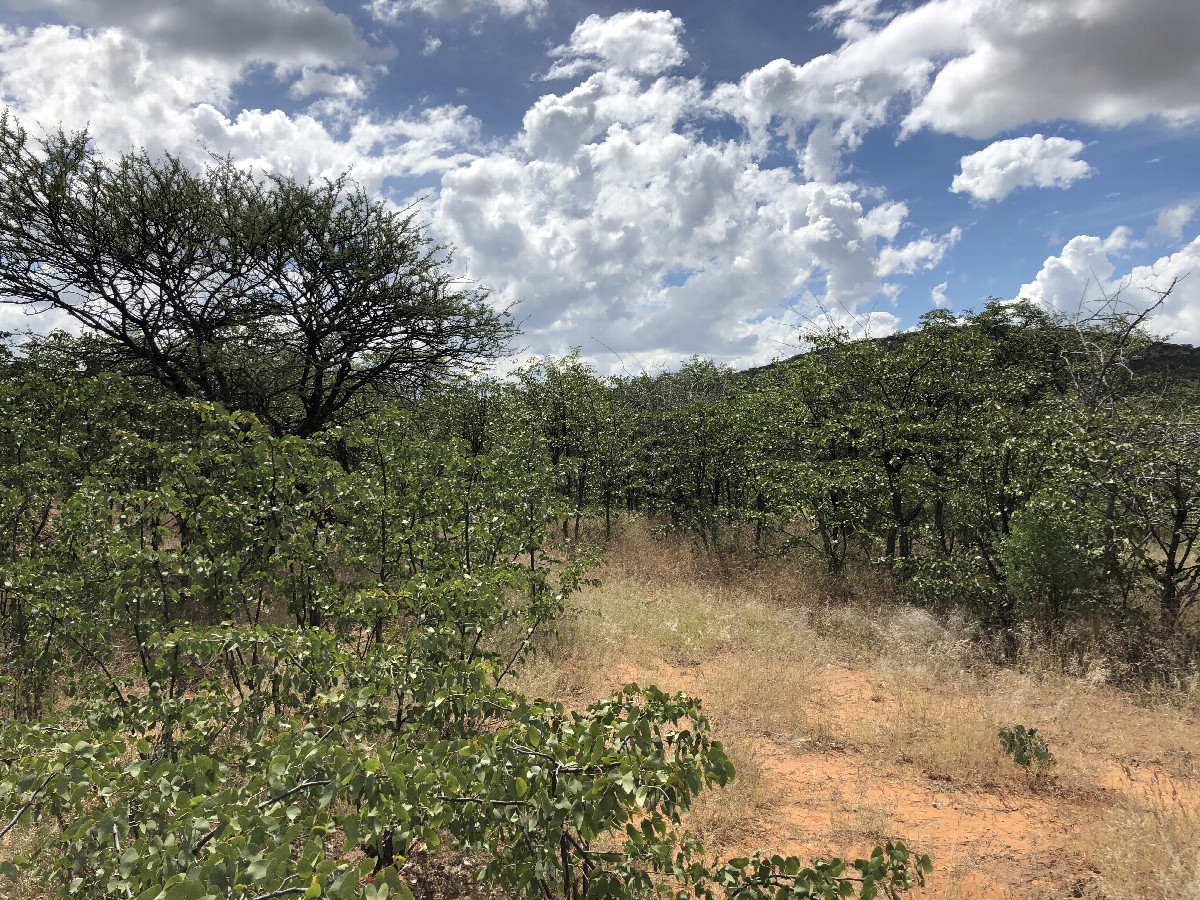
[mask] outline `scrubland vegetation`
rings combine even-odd
[[[1200,416],[1195,385],[1159,372],[1138,377],[1136,359],[1153,349],[1142,312],[1066,321],[1024,304],[995,304],[960,319],[934,312],[915,331],[878,342],[827,335],[798,360],[743,374],[696,359],[674,372],[600,378],[577,355],[539,361],[499,381],[468,367],[495,358],[513,330],[477,291],[460,291],[420,229],[346,186],[256,180],[219,161],[203,175],[136,154],[105,163],[78,137],[51,137],[38,149],[0,122],[0,285],[12,301],[53,306],[87,324],[87,333],[9,340],[0,368],[0,897],[381,898],[428,892],[448,869],[478,879],[480,890],[533,898],[893,896],[923,884],[935,896],[1194,897],[1199,884],[1195,770],[1200,664]]]
[[[965,612],[939,612],[902,602],[876,571],[858,569],[835,578],[787,563],[738,556],[723,573],[716,560],[680,538],[651,538],[637,522],[619,528],[600,571],[602,587],[579,595],[560,632],[527,667],[519,685],[529,693],[580,703],[631,679],[698,694],[739,775],[731,785],[702,799],[686,822],[712,853],[737,853],[765,844],[799,855],[855,856],[886,836],[931,854],[935,868],[921,896],[940,898],[1193,898],[1200,892],[1200,773],[1197,769],[1200,682],[1194,672],[1176,681],[1121,682],[1113,648],[1124,645],[1089,625],[1067,635],[1027,625],[1020,630],[1015,657],[1004,658],[995,636]],[[1058,764],[1045,772],[1023,770],[1004,754],[996,732],[1019,722],[1043,733]]]

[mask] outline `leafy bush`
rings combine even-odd
[[[1080,611],[1093,599],[1102,576],[1095,555],[1075,526],[1067,510],[1035,502],[1024,507],[1013,516],[1009,535],[1001,542],[1001,552],[1005,567],[1006,585],[1026,616],[1056,620]]]
[[[1017,725],[1010,728],[1002,728],[997,732],[1004,751],[1018,766],[1040,774],[1045,773],[1054,768],[1057,762],[1044,738],[1036,729],[1028,729],[1022,725]]]
[[[483,876],[526,897],[631,897],[657,890],[677,897],[891,895],[923,880],[929,861],[891,843],[852,865],[765,856],[711,865],[680,822],[699,792],[728,783],[734,771],[694,697],[632,685],[577,712],[506,689],[538,635],[552,630],[568,596],[585,584],[594,551],[556,543],[550,524],[566,518],[554,467],[535,434],[483,451],[397,410],[311,439],[273,436],[255,417],[206,404],[165,401],[145,415],[92,424],[104,437],[84,467],[75,437],[49,437],[37,427],[49,408],[70,408],[77,429],[87,379],[65,378],[32,397],[6,437],[3,536],[8,552],[0,561],[0,648],[11,677],[0,732],[0,837],[28,828],[32,851],[0,861],[0,874],[33,877],[58,898],[134,897],[138,900],[407,897],[399,871],[408,853],[446,841],[488,859]]]

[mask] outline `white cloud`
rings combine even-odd
[[[75,130],[88,127],[103,150],[125,150],[131,145],[180,148],[195,144],[195,133],[189,121],[191,109],[203,104],[221,108],[227,105],[238,70],[235,66],[213,64],[182,57],[165,66],[152,56],[145,43],[113,27],[94,33],[67,26],[43,26],[32,31],[0,29],[0,94],[21,121],[36,134],[39,126]]]
[[[1087,177],[1091,170],[1087,162],[1075,158],[1085,147],[1081,141],[1036,135],[998,141],[979,151],[961,158],[961,171],[954,177],[950,190],[957,193],[968,193],[976,202],[1000,201],[1016,189],[1030,187],[1066,189],[1078,180]]]
[[[879,9],[880,0],[839,0],[818,9],[813,15],[825,27],[834,27],[839,35],[849,41],[867,35],[871,26],[888,21],[895,13]]]
[[[1200,4],[1187,0],[934,0],[891,14],[872,0],[841,0],[817,13],[820,22],[834,27],[845,42],[834,52],[797,64],[781,58],[744,75],[737,84],[721,85],[714,93],[714,103],[766,143],[777,130],[787,137],[809,178],[827,179],[841,170],[843,154],[857,149],[866,131],[888,125],[902,115],[902,136],[924,128],[980,139],[1036,122],[1064,119],[1104,126],[1119,126],[1153,118],[1176,124],[1200,120],[1200,55],[1196,51],[1200,22]]]
[[[317,94],[329,95],[356,100],[364,99],[366,93],[361,79],[352,73],[337,73],[318,68],[304,67],[299,78],[290,86],[289,95],[294,98],[299,98]]]
[[[231,155],[243,164],[302,177],[334,176],[347,169],[371,191],[392,175],[440,178],[429,212],[438,235],[458,246],[457,260],[503,304],[513,302],[530,344],[543,351],[560,351],[590,337],[647,361],[673,361],[702,347],[736,365],[762,362],[787,349],[792,320],[786,306],[809,294],[846,317],[874,298],[894,296],[898,288],[888,277],[935,265],[957,234],[903,239],[909,209],[896,200],[869,201],[855,186],[828,179],[803,183],[792,168],[764,168],[754,140],[702,140],[692,126],[714,108],[700,80],[652,76],[683,59],[679,22],[666,14],[643,13],[584,21],[559,59],[601,68],[577,86],[539,99],[527,112],[519,136],[481,156],[480,125],[462,107],[441,107],[405,116],[370,116],[361,110],[370,75],[316,64],[296,68],[292,95],[320,97],[303,112],[230,109],[232,92],[247,70],[244,63],[158,54],[145,41],[115,26],[96,30],[48,26],[29,31],[0,31],[0,89],[25,124],[60,121],[69,129],[91,123],[98,144],[106,153],[141,144],[203,162],[208,151]],[[894,327],[894,315],[877,312],[862,319],[885,331]]]
[[[254,148],[253,158],[285,157],[284,149],[294,149],[300,158],[342,157],[334,173],[353,166],[357,156],[374,154],[355,140],[371,126],[358,107],[366,98],[379,67],[375,61],[395,51],[368,45],[348,16],[334,12],[318,0],[17,0],[25,8],[51,10],[75,24],[43,25],[32,29],[0,27],[0,98],[35,135],[43,128],[88,129],[101,152],[121,152],[135,146],[174,152],[193,160],[206,161],[208,152],[232,153],[242,130],[258,130],[265,140],[274,134],[294,139],[302,133],[310,145]],[[235,90],[253,71],[272,70],[295,100],[315,98],[307,112],[290,119],[282,114],[230,109]],[[397,135],[405,130],[404,118],[396,118],[392,131]],[[389,156],[386,142],[376,151]],[[291,124],[280,129],[280,115]]]
[[[849,1],[824,8],[826,25],[839,21],[838,32],[847,40],[837,51],[813,58],[800,66],[782,58],[744,75],[736,85],[722,85],[714,91],[714,105],[744,124],[760,142],[768,140],[774,127],[786,135],[799,154],[806,176],[813,178],[830,178],[840,170],[843,152],[856,150],[866,132],[894,121],[898,103],[914,103],[924,95],[940,62],[966,49],[965,29],[970,17],[969,0],[935,0],[900,14],[881,27],[875,25],[885,17],[876,13],[877,3]]]
[[[907,205],[902,202],[891,201],[881,203],[869,212],[864,221],[864,233],[871,235],[881,237],[889,241],[894,240],[907,217],[909,211]]]
[[[1119,229],[1106,240],[1084,235],[1073,238],[1065,245],[1060,255],[1048,258],[1032,282],[1022,286],[1018,296],[1071,315],[1088,313],[1108,299],[1120,294],[1121,300],[1136,307],[1148,305],[1175,280],[1179,279],[1171,295],[1150,321],[1152,330],[1171,336],[1174,340],[1196,344],[1200,343],[1200,236],[1176,253],[1162,257],[1150,264],[1136,266],[1123,273],[1118,272],[1109,255],[1128,246],[1128,229]]]
[[[947,250],[960,240],[962,229],[956,226],[949,232],[941,237],[925,236],[901,246],[887,246],[880,252],[876,268],[877,274],[882,278],[898,272],[910,275],[919,269],[931,270],[941,262]]]
[[[934,306],[938,308],[943,308],[949,306],[949,300],[947,296],[948,282],[942,282],[931,289],[930,299]]]
[[[890,70],[875,60],[869,61],[832,54],[816,58],[800,66],[780,58],[744,76],[737,85],[720,85],[713,93],[713,106],[740,121],[763,150],[775,131],[783,133],[797,150],[807,177],[825,180],[836,176],[841,167],[842,152],[855,149],[866,132],[885,123],[898,87],[916,91],[924,84],[926,66],[922,61],[913,66],[902,64]]]
[[[395,23],[406,14],[416,12],[441,19],[456,19],[468,14],[477,15],[495,13],[508,18],[522,15],[531,20],[545,13],[549,0],[372,0],[365,6],[372,16],[383,23]]]
[[[577,25],[568,43],[550,51],[558,59],[547,74],[547,79],[568,78],[593,69],[610,69],[648,75],[658,75],[682,63],[687,55],[680,42],[684,22],[667,11],[647,12],[640,9],[618,13],[607,18],[593,14]]]
[[[523,120],[523,131],[519,138],[522,148],[534,156],[556,161],[569,160],[583,147],[601,138],[612,127],[656,131],[664,135],[673,131],[674,126],[703,102],[703,91],[699,82],[674,79],[659,79],[644,87],[632,76],[620,72],[605,71],[591,75],[586,81],[562,95],[549,94],[542,97],[526,113]]]
[[[1102,249],[1107,253],[1123,253],[1128,250],[1141,248],[1144,244],[1133,239],[1132,229],[1127,226],[1117,226],[1101,244]]]
[[[531,345],[552,353],[591,338],[648,362],[685,356],[701,347],[719,360],[739,364],[765,361],[794,345],[793,319],[786,307],[807,296],[850,317],[869,299],[896,292],[881,274],[932,266],[958,233],[890,245],[903,230],[908,208],[891,200],[868,209],[852,184],[799,181],[793,169],[762,167],[750,142],[705,141],[679,127],[709,108],[698,82],[663,77],[649,83],[628,74],[603,70],[563,95],[545,95],[526,113],[523,132],[511,145],[444,175],[434,209],[434,227],[458,248],[457,259],[468,266],[470,276],[496,289],[499,302],[519,302],[514,311]],[[870,319],[880,328],[895,320],[889,312]]]
[[[864,339],[879,339],[895,333],[899,330],[900,319],[891,313],[877,310],[861,313],[840,309],[831,309],[818,304],[812,304],[813,314],[801,316],[801,322],[795,327],[801,338],[814,338],[836,333],[842,333],[851,340]]]
[[[1161,210],[1157,218],[1155,226],[1151,229],[1152,233],[1176,240],[1182,237],[1183,228],[1195,215],[1197,207],[1190,203],[1180,203],[1180,204]]]
[[[81,330],[80,323],[63,311],[53,310],[31,314],[23,307],[0,302],[0,333],[8,333],[16,335],[35,333],[45,334],[53,330],[61,330],[73,334],[79,334]]]
[[[210,152],[231,155],[239,162],[305,178],[335,176],[348,169],[372,191],[388,176],[435,174],[474,158],[469,149],[478,143],[479,123],[461,107],[437,107],[412,116],[377,117],[364,113],[354,105],[364,92],[359,78],[317,69],[303,69],[292,90],[296,94],[321,92],[338,96],[305,112],[289,115],[281,111],[242,110],[236,115],[227,114],[231,93],[243,73],[240,67],[186,56],[161,58],[147,44],[115,27],[94,32],[66,26],[43,26],[31,31],[0,28],[0,96],[32,134],[61,125],[68,132],[88,127],[100,152],[113,153],[136,147],[173,152],[199,165],[208,161]]]
[[[900,324],[894,314],[865,308],[897,296],[900,276],[936,268],[962,232],[927,233],[910,225],[908,205],[840,179],[844,159],[873,128],[933,129],[982,138],[1043,118],[1067,118],[1111,126],[1154,116],[1172,123],[1200,117],[1200,80],[1194,47],[1199,4],[1175,0],[938,0],[907,8],[877,0],[839,0],[816,14],[844,40],[840,49],[799,65],[779,59],[709,93],[701,80],[668,76],[686,57],[682,22],[668,13],[637,10],[584,19],[552,54],[550,76],[582,78],[532,104],[512,141],[481,144],[479,123],[460,106],[396,115],[366,114],[379,49],[324,3],[308,0],[21,0],[87,26],[0,30],[0,93],[26,125],[91,126],[101,149],[165,148],[202,162],[207,150],[299,177],[335,175],[348,168],[372,191],[392,176],[424,176],[439,182],[428,213],[440,237],[458,244],[458,263],[515,309],[536,349],[555,352],[591,337],[650,362],[675,360],[700,348],[737,365],[764,361],[789,344],[793,319],[787,308],[808,298],[825,309],[823,322],[885,334]],[[1019,186],[1065,186],[1089,171],[1075,142],[1038,136],[1000,141],[964,159],[955,187],[978,200],[1000,199]],[[1076,237],[1025,287],[1049,304],[1079,298],[1088,277],[1118,285],[1113,257],[1138,247],[1127,228],[1106,238]],[[548,9],[547,0],[374,0],[367,8],[380,21],[397,22],[407,15],[536,17]],[[231,99],[250,74],[265,67],[308,106],[301,112],[234,108]],[[1183,203],[1160,214],[1157,233],[1179,237],[1195,210]],[[1196,250],[1186,248],[1137,276],[1145,281],[1190,263]],[[736,138],[704,138],[705,126],[727,116],[746,127]],[[801,167],[775,167],[772,153],[786,140]],[[223,45],[207,23],[238,32]],[[945,282],[930,292],[934,304],[946,300]],[[426,51],[437,52],[439,38],[426,34]],[[279,15],[279,35],[263,28]]]
[[[378,191],[385,177],[434,175],[467,163],[476,156],[462,149],[477,142],[479,124],[461,107],[440,107],[424,110],[415,118],[396,117],[382,119],[361,115],[346,124],[345,135],[335,136],[324,123],[306,113],[289,116],[281,111],[247,110],[230,120],[211,107],[199,107],[194,114],[195,129],[206,145],[232,155],[241,164],[302,178],[331,178],[349,169],[355,179],[372,191]]]
[[[1200,58],[1195,49],[1200,28],[1200,5],[1186,0],[999,0],[955,0],[940,5],[952,10],[961,35],[960,48],[938,72],[927,91],[904,121],[907,131],[926,127],[980,139],[1031,122],[1067,119],[1105,126],[1118,126],[1155,117],[1171,122],[1194,121],[1200,114]],[[883,32],[902,26],[907,12],[884,27]]]

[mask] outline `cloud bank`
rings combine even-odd
[[[212,151],[254,167],[305,177],[331,177],[348,169],[372,191],[403,179],[420,179],[433,232],[458,246],[457,260],[524,324],[531,349],[554,353],[580,343],[637,353],[645,361],[670,362],[699,350],[731,363],[758,363],[794,345],[797,304],[818,311],[807,320],[883,332],[900,326],[894,305],[908,279],[925,277],[920,303],[947,304],[945,265],[968,222],[924,229],[909,210],[919,205],[857,178],[854,155],[874,131],[902,144],[920,135],[947,134],[990,143],[938,177],[983,211],[1025,188],[1067,188],[1092,174],[1080,140],[1011,133],[1043,122],[1119,127],[1149,120],[1172,129],[1200,121],[1200,4],[1176,0],[938,0],[902,7],[873,0],[839,0],[817,11],[814,22],[838,36],[837,49],[804,61],[777,59],[721,84],[676,74],[689,60],[685,21],[667,11],[636,10],[584,17],[568,34],[529,36],[552,88],[528,104],[517,134],[491,135],[466,102],[406,109],[384,104],[378,87],[399,29],[420,28],[429,55],[442,45],[436,20],[473,19],[472,28],[550,21],[548,0],[374,0],[338,11],[317,0],[16,0],[27,10],[48,11],[70,23],[0,28],[0,93],[24,124],[73,129],[89,126],[101,150],[166,149],[201,164]],[[1023,290],[1048,306],[1077,302],[1090,278],[1108,287],[1157,284],[1197,263],[1195,241],[1147,266],[1134,266],[1132,234],[1125,228],[1104,239],[1080,235],[1050,257]],[[295,105],[282,109],[242,109],[234,100],[242,86],[266,71]],[[1146,239],[1182,240],[1197,208],[1188,200],[1159,211]],[[1180,334],[1200,336],[1189,310],[1200,306],[1187,286],[1170,321]]]
[[[1118,229],[1105,239],[1084,234],[1071,239],[1059,255],[1047,258],[1034,279],[1021,287],[1018,296],[1070,315],[1086,314],[1116,296],[1136,309],[1152,303],[1175,282],[1171,295],[1151,319],[1151,330],[1175,340],[1195,344],[1200,343],[1200,235],[1177,252],[1161,257],[1149,265],[1140,265],[1121,271],[1111,257],[1120,254],[1129,243],[1129,229]]]

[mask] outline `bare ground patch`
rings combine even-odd
[[[688,822],[712,854],[731,855],[762,847],[809,856],[859,856],[881,841],[897,839],[934,858],[936,869],[924,896],[943,898],[1200,898],[1200,756],[1200,719],[1194,694],[1149,699],[1117,689],[1094,677],[1069,677],[1029,664],[1023,670],[990,666],[972,646],[967,624],[877,599],[871,583],[839,587],[832,600],[822,579],[804,579],[780,568],[717,572],[682,544],[657,543],[635,533],[614,544],[601,588],[586,595],[558,641],[551,642],[523,676],[523,688],[580,705],[632,681],[698,695],[740,773],[732,787],[703,800]],[[1031,775],[1003,755],[997,729],[1020,722],[1045,734],[1059,763],[1049,775]]]

